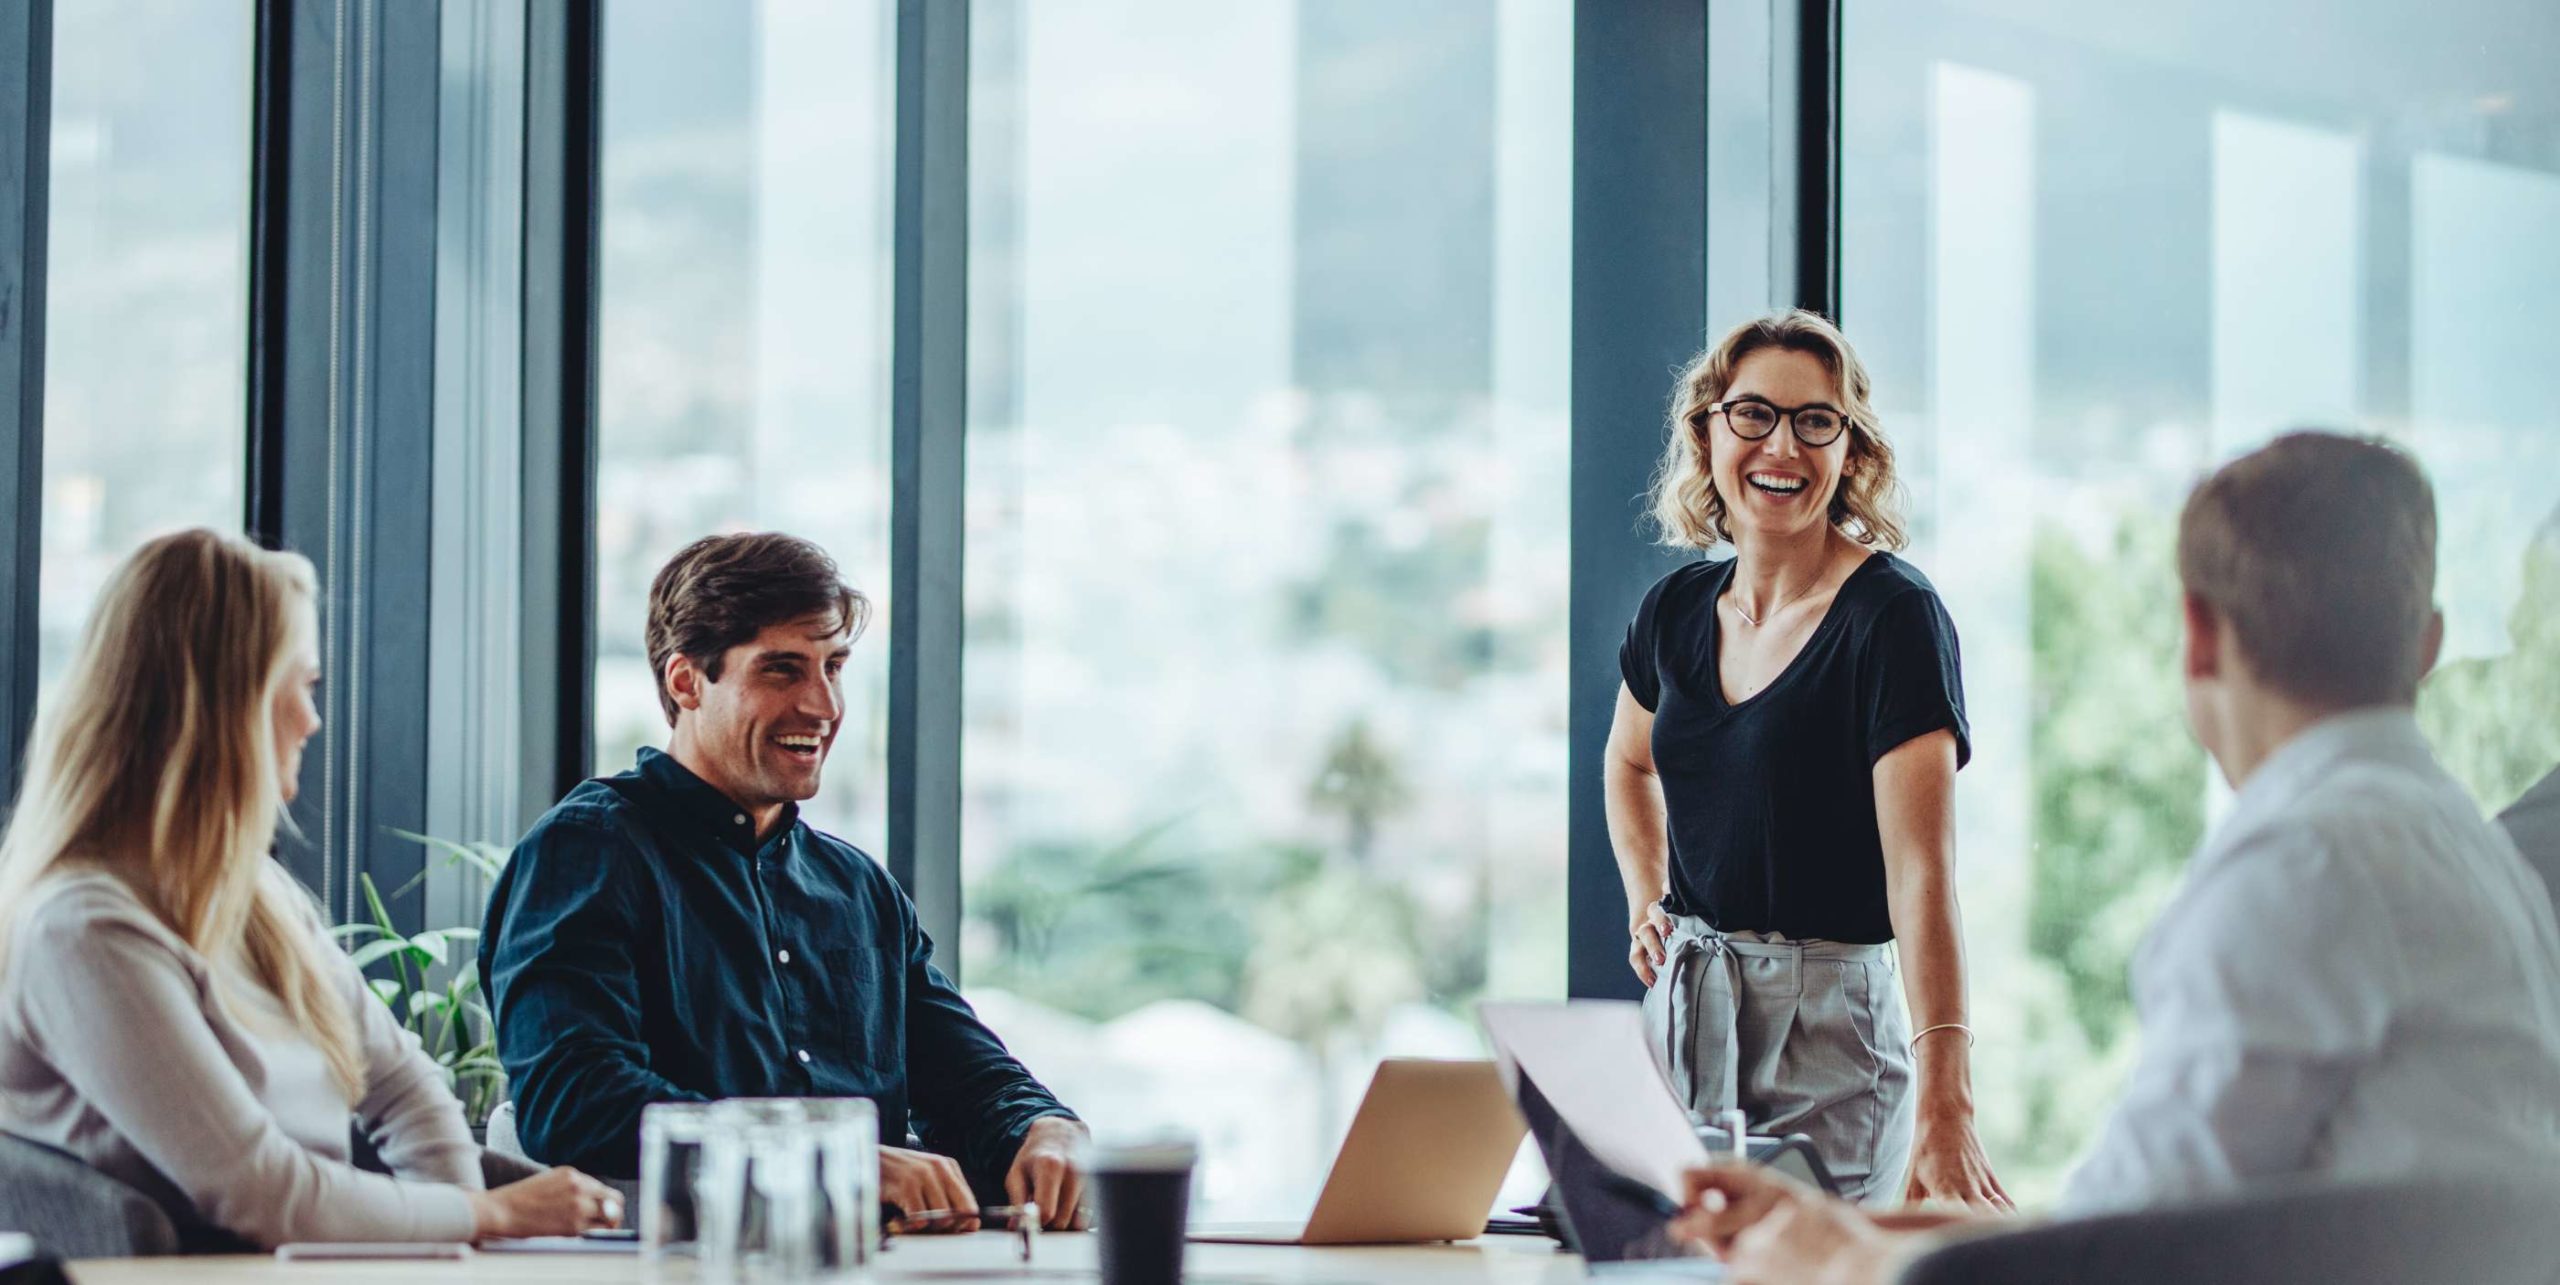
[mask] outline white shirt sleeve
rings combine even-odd
[[[2142,945],[2132,971],[2142,1047],[2117,1107],[2067,1185],[2062,1207],[2073,1214],[2135,1208],[2226,1192],[2250,1179],[2302,1171],[2322,1145],[2327,1122],[2358,1069],[2382,1047],[2404,971],[2383,893],[2365,870],[2316,833],[2295,830],[2246,840],[2200,864]]]
[[[469,1190],[484,1189],[479,1150],[441,1068],[425,1054],[416,1035],[400,1025],[344,953],[332,948],[340,972],[336,979],[357,1023],[366,1074],[365,1090],[354,1110],[385,1164],[400,1178],[451,1185]]]
[[[113,917],[88,918],[67,913],[36,916],[16,958],[42,974],[21,981],[21,1015],[28,1034],[65,1081],[210,1221],[264,1246],[299,1240],[470,1240],[475,1226],[463,1191],[451,1185],[404,1182],[317,1155],[294,1140],[257,1097],[206,1020],[203,996],[181,958],[144,928]]]

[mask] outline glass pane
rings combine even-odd
[[[963,861],[967,984],[995,1026],[1067,1100],[1100,1119],[1187,1125],[1203,1137],[1205,1217],[1303,1215],[1376,1058],[1389,1052],[1476,1056],[1476,998],[1563,995],[1566,796],[1567,389],[1572,20],[1566,0],[1400,4],[1329,0],[1202,6],[1183,0],[995,3],[973,7],[972,271]]]
[[[2445,664],[2426,686],[2420,712],[2448,764],[2496,809],[2560,761],[2560,535],[2560,370],[2549,337],[2560,329],[2560,110],[2545,89],[2560,42],[2560,12],[2465,2],[2423,13],[2386,6],[2334,7],[2310,46],[2287,14],[2188,1],[2117,11],[1986,0],[1856,7],[1846,26],[1844,320],[1875,375],[1880,410],[1910,469],[1921,564],[1945,593],[1963,636],[1979,754],[1959,782],[1959,826],[1977,1019],[1977,1098],[1993,1157],[2013,1194],[2046,1194],[2096,1125],[2132,1049],[2128,956],[2221,799],[2182,719],[2170,541],[2183,492],[2204,469],[2293,425],[2361,426],[2408,443],[2430,467],[2441,508],[2440,598],[2451,627]]]
[[[643,645],[647,591],[654,573],[684,544],[714,531],[783,530],[817,541],[875,604],[875,630],[857,646],[844,678],[849,709],[809,821],[878,855],[884,845],[886,708],[889,485],[889,215],[894,55],[886,0],[769,0],[751,5],[617,4],[607,8],[603,176],[596,715],[597,771],[622,771],[640,744],[663,744],[667,733]]]
[[[244,514],[247,263],[254,20],[251,6],[104,0],[55,6],[47,294],[39,682],[48,686],[68,659],[106,573],[144,537],[196,524],[238,530]]]

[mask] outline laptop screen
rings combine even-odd
[[[1515,1100],[1549,1169],[1552,1185],[1550,1197],[1567,1245],[1594,1267],[1623,1262],[1659,1263],[1664,1260],[1689,1259],[1705,1270],[1717,1266],[1702,1250],[1669,1237],[1666,1225],[1679,1210],[1663,1193],[1610,1169],[1582,1144],[1525,1072],[1518,1074]]]

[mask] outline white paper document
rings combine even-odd
[[[564,1235],[519,1238],[493,1239],[480,1243],[481,1251],[489,1253],[569,1254],[578,1255],[637,1255],[640,1247],[637,1240]]]
[[[1653,1187],[1675,1202],[1682,1197],[1682,1172],[1708,1163],[1708,1153],[1656,1063],[1645,1034],[1640,1006],[1627,1002],[1587,1000],[1562,1003],[1484,1003],[1479,1014],[1505,1066],[1527,1076],[1581,1143],[1613,1171]]]

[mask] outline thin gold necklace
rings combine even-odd
[[[1733,604],[1738,615],[1754,628],[1760,627],[1764,618],[1774,615],[1788,605],[1808,595],[1814,588],[1818,587],[1823,576],[1817,575],[1806,587],[1772,607],[1764,609],[1762,616],[1756,617],[1742,607],[1738,600]]]

